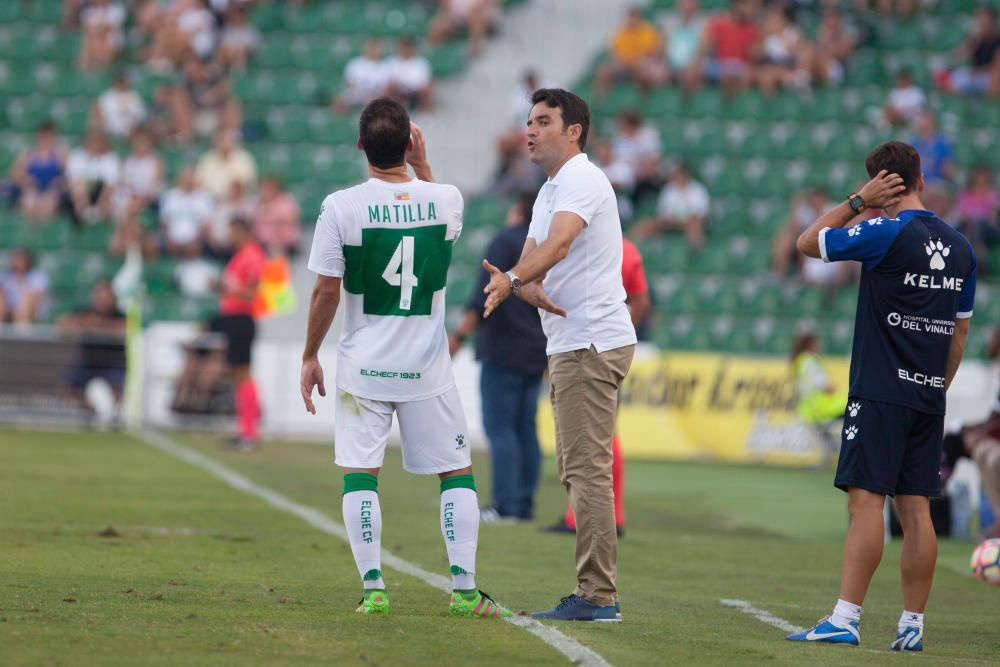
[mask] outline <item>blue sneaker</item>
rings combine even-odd
[[[889,650],[894,651],[900,651],[919,652],[923,650],[922,638],[923,634],[922,628],[914,626],[908,626],[902,631],[898,633],[896,639],[889,645]]]
[[[562,598],[559,604],[552,609],[531,614],[531,617],[539,619],[614,623],[622,622],[619,604],[600,606],[574,594]]]
[[[851,621],[847,627],[835,626],[831,621],[829,616],[820,620],[814,627],[802,632],[788,635],[786,639],[792,641],[818,642],[851,645],[857,647],[860,643],[859,623]]]

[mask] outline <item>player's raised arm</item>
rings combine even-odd
[[[434,182],[434,178],[426,155],[426,143],[422,131],[416,123],[411,122],[411,141],[410,146],[406,153],[406,161],[413,169],[417,179],[427,182]]]
[[[898,203],[900,194],[906,189],[902,178],[897,174],[882,170],[856,193],[851,194],[848,199],[821,216],[799,236],[796,244],[799,251],[810,257],[821,258],[820,233],[827,228],[835,229],[843,227],[861,212],[868,208],[879,209],[890,207]]]

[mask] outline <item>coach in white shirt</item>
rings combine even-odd
[[[566,488],[577,519],[576,557],[578,588],[553,609],[533,614],[537,618],[613,622],[621,620],[616,587],[617,545],[612,486],[612,441],[614,437],[618,390],[630,366],[637,338],[625,302],[626,296],[621,277],[622,257],[622,234],[615,193],[606,175],[583,154],[590,122],[589,108],[581,98],[563,89],[540,89],[534,93],[526,130],[530,158],[550,176],[536,199],[526,242],[519,263],[506,274],[484,261],[491,274],[484,313],[486,317],[512,293],[539,307],[547,340],[551,394],[556,430],[556,460],[560,479]]]

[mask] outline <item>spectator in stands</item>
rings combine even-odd
[[[439,9],[430,22],[428,33],[428,39],[433,46],[439,46],[457,31],[467,28],[469,35],[469,54],[473,56],[481,53],[490,30],[499,19],[500,15],[496,0],[441,0]]]
[[[166,72],[170,71],[187,56],[192,55],[203,61],[207,60],[212,54],[215,48],[217,23],[215,17],[210,10],[206,0],[175,0],[165,7],[153,7],[140,13],[140,26],[153,31],[153,42],[150,53],[149,64],[153,69]]]
[[[449,348],[453,357],[467,338],[476,332],[476,357],[481,363],[480,390],[483,397],[483,425],[489,441],[492,473],[492,502],[480,512],[483,521],[530,520],[534,514],[534,498],[541,468],[541,454],[537,434],[536,414],[542,377],[547,365],[546,342],[537,308],[520,299],[509,300],[484,320],[481,315],[486,298],[483,289],[489,281],[489,274],[483,268],[461,321],[449,338]],[[505,228],[490,243],[485,256],[488,261],[502,270],[509,270],[517,263],[527,237],[534,197],[529,195],[519,198],[508,211]]]
[[[772,242],[772,268],[775,278],[779,281],[783,281],[787,276],[789,268],[793,262],[799,262],[801,255],[796,248],[796,241],[799,235],[816,219],[830,208],[830,202],[827,192],[822,188],[814,187],[802,194],[797,195],[792,198],[788,216],[783,227],[775,235]]]
[[[952,213],[955,203],[955,198],[951,185],[943,181],[939,181],[928,184],[925,184],[925,188],[922,194],[921,199],[927,209],[934,212],[942,219],[949,222],[954,225],[957,224]]]
[[[120,162],[118,156],[110,147],[104,134],[98,131],[91,130],[85,137],[84,145],[71,151],[67,160],[66,172],[73,217],[76,225],[111,219],[111,206],[114,196],[114,191],[120,175]]]
[[[953,182],[955,174],[954,147],[950,139],[939,130],[933,113],[930,109],[924,108],[917,114],[915,126],[917,134],[910,142],[920,155],[920,162],[925,182],[931,184],[938,181]]]
[[[412,108],[429,109],[433,106],[433,78],[431,64],[426,58],[416,53],[413,40],[405,38],[397,42],[395,55],[387,61],[386,66],[388,74],[387,94],[397,99]]]
[[[20,212],[30,221],[43,221],[51,219],[56,213],[63,193],[66,156],[64,149],[60,146],[55,125],[50,121],[44,121],[37,129],[35,142],[33,146],[22,151],[10,168],[10,178],[18,190]]]
[[[216,199],[222,199],[229,193],[232,183],[240,182],[249,190],[255,189],[257,178],[256,162],[251,154],[237,143],[237,138],[235,132],[220,132],[215,136],[214,149],[202,155],[197,164],[197,183]]]
[[[245,71],[248,63],[259,47],[261,39],[259,32],[249,21],[246,6],[234,6],[226,12],[218,47],[215,54],[216,62],[221,68],[232,71]]]
[[[81,49],[79,59],[79,67],[84,70],[97,70],[106,68],[112,63],[123,46],[124,40],[123,29],[126,17],[126,11],[123,4],[115,0],[90,0],[80,11],[80,21],[82,32]]]
[[[731,95],[746,88],[753,79],[755,74],[753,64],[758,55],[760,46],[760,32],[753,18],[753,5],[747,0],[731,0],[729,9],[713,16],[706,25],[699,60],[699,71],[707,76],[712,82],[718,82],[724,92]]]
[[[28,249],[16,248],[9,254],[9,269],[0,275],[0,324],[9,323],[25,325],[37,322],[46,315],[49,290],[49,281],[47,275],[34,265],[34,257]]]
[[[634,184],[632,195],[633,202],[637,203],[646,196],[658,191],[663,182],[663,169],[662,144],[659,132],[655,127],[646,122],[635,112],[627,111],[620,114],[616,120],[616,133],[612,141],[612,148],[615,158],[623,161],[631,167]]]
[[[853,53],[858,40],[858,31],[854,25],[845,20],[836,3],[826,0],[822,7],[821,18],[810,53],[810,68],[813,81],[821,84],[836,85],[843,81],[847,62]]]
[[[700,11],[698,0],[679,0],[675,12],[664,23],[664,37],[667,68],[667,76],[678,83],[687,91],[695,90],[700,83],[697,66],[699,50],[703,37],[705,20]]]
[[[909,69],[904,68],[897,73],[894,87],[889,93],[884,106],[881,111],[880,123],[894,127],[907,126],[913,126],[920,111],[925,108],[927,100],[923,90],[915,83],[912,73]]]
[[[198,186],[194,168],[187,166],[181,170],[175,187],[167,191],[162,197],[160,207],[161,234],[160,249],[167,254],[192,258],[200,255],[205,231],[213,214],[214,202],[210,193]]]
[[[238,132],[242,122],[242,109],[238,100],[232,95],[230,82],[222,71],[214,65],[203,63],[196,55],[190,55],[184,60],[183,75],[178,83],[171,89],[170,102],[172,122],[178,141],[185,144],[190,143],[196,134],[210,136],[220,132]]]
[[[383,56],[381,41],[371,38],[365,43],[362,53],[348,61],[343,74],[344,88],[335,101],[334,109],[342,113],[364,106],[368,102],[384,94],[389,82],[389,71]]]
[[[794,196],[791,202],[789,214],[784,227],[775,237],[772,244],[772,265],[775,277],[779,282],[785,279],[792,260],[797,261],[796,270],[797,277],[805,283],[826,288],[832,291],[846,282],[851,275],[849,267],[843,263],[826,263],[819,259],[806,257],[796,251],[796,240],[803,230],[810,226],[812,222],[833,206],[826,191],[821,188],[812,188],[803,195]]]
[[[977,165],[970,171],[968,186],[958,197],[956,215],[959,229],[972,243],[980,257],[985,257],[985,246],[995,246],[1000,240],[1000,227],[998,227],[997,214],[1000,207],[1000,194],[994,184],[990,168],[984,165]]]
[[[615,191],[618,202],[619,216],[623,226],[627,226],[632,221],[634,210],[629,194],[634,191],[635,183],[633,171],[630,165],[615,154],[610,142],[606,140],[597,140],[592,142],[594,163],[604,172]]]
[[[944,75],[940,81],[947,89],[960,94],[973,95],[988,93],[992,96],[1000,96],[1000,59],[997,54],[1000,50],[1000,33],[997,10],[983,3],[976,11],[976,18],[971,34],[958,50],[956,55],[967,63]]]
[[[109,250],[113,254],[124,254],[129,247],[141,245],[142,229],[140,218],[141,213],[156,206],[165,182],[165,169],[163,161],[156,151],[151,134],[139,129],[131,136],[131,152],[124,162],[112,205],[113,217],[117,225]]]
[[[773,95],[779,88],[794,89],[803,89],[809,85],[808,61],[806,45],[800,28],[793,20],[792,11],[788,6],[772,5],[766,11],[761,31],[760,54],[759,61],[755,71],[757,84],[765,95]]]
[[[498,179],[508,172],[510,167],[522,165],[516,163],[527,162],[526,143],[526,127],[525,120],[532,106],[530,101],[533,92],[541,86],[537,73],[533,70],[525,70],[511,94],[510,103],[510,126],[498,137],[498,149],[500,166]],[[526,172],[530,169],[521,169]]]
[[[666,80],[668,73],[663,55],[663,39],[656,27],[644,18],[640,7],[629,8],[624,22],[613,36],[607,60],[601,64],[596,73],[596,86],[598,95],[604,97],[616,81],[626,80],[632,81],[642,89],[648,89],[661,84]]]
[[[252,220],[254,236],[260,245],[272,255],[283,255],[294,256],[298,253],[301,240],[300,220],[301,216],[300,208],[294,196],[283,189],[281,180],[276,175],[270,175],[261,180],[258,198]]]
[[[682,163],[675,166],[670,180],[663,189],[657,203],[655,217],[644,220],[637,224],[633,231],[633,235],[640,239],[646,239],[668,230],[680,229],[692,250],[700,251],[706,243],[705,230],[710,210],[710,199],[708,191],[703,184],[693,178],[689,168]]]
[[[122,138],[127,137],[146,119],[146,107],[140,95],[134,90],[130,88],[128,78],[124,71],[119,71],[116,75],[112,87],[100,95],[92,106],[89,126],[95,128],[114,138]]]
[[[81,408],[91,414],[93,410],[86,397],[87,386],[95,379],[103,379],[110,386],[117,406],[121,405],[125,381],[126,365],[125,339],[126,329],[126,315],[117,307],[117,300],[110,282],[101,280],[91,289],[89,306],[59,318],[56,323],[57,330],[64,336],[71,336],[80,342],[81,350],[79,362],[71,368],[65,380],[64,391],[78,402]]]
[[[252,219],[255,209],[254,202],[243,183],[235,180],[231,185],[227,197],[217,203],[206,231],[206,242],[205,251],[209,256],[219,259],[228,260],[232,253],[230,230],[232,222],[235,218]]]

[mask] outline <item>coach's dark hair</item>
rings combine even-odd
[[[873,178],[882,170],[900,175],[908,193],[916,188],[921,171],[920,157],[914,146],[898,141],[888,141],[877,146],[866,158],[865,165],[869,176]]]
[[[564,126],[564,132],[570,125],[577,124],[581,125],[581,132],[578,142],[579,147],[581,151],[585,149],[590,125],[590,112],[587,103],[580,97],[564,89],[552,88],[543,88],[535,91],[532,96],[532,105],[544,102],[547,106],[561,109]]]
[[[407,111],[400,103],[387,97],[379,97],[367,104],[361,114],[359,125],[359,134],[362,147],[370,164],[375,167],[384,169],[405,165],[405,155],[410,142],[410,119]]]

